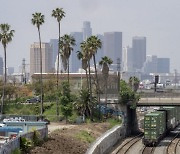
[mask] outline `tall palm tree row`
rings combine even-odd
[[[56,9],[52,11],[52,17],[53,17],[57,20],[58,24],[58,35],[59,33],[58,38],[58,53],[57,57],[58,55],[57,69],[57,89],[58,87],[59,76],[58,78],[59,71],[59,66],[60,56],[59,58],[60,50],[60,35],[61,21],[65,16],[65,13],[62,8],[56,8]]]
[[[103,57],[102,57],[101,61],[99,63],[100,66],[102,66],[102,73],[105,80],[105,101],[107,104],[107,84],[109,73],[109,67],[113,62],[109,57],[105,56]]]
[[[60,53],[64,69],[64,70],[68,72],[68,85],[69,83],[69,60],[71,53],[73,50],[73,46],[75,46],[75,40],[73,36],[65,34],[65,35],[60,38]]]
[[[81,46],[82,59],[81,57],[82,63],[82,68],[86,70],[86,74],[88,86],[89,91],[90,95],[90,103],[92,99],[92,90],[91,77],[90,72],[91,74],[90,69],[90,60],[92,56],[92,52],[90,52],[90,43],[86,40],[82,42],[80,48]]]
[[[82,61],[82,69],[84,69],[86,73],[86,80],[87,81],[86,83],[88,88],[87,88],[89,92],[89,80],[88,80],[88,70],[87,69],[88,69],[88,63],[87,63],[87,58],[84,56],[84,52],[83,51],[77,51],[77,58]],[[81,48],[83,48],[83,44],[81,44]],[[81,50],[82,50],[82,49]]]
[[[52,17],[53,17],[57,20],[58,24],[58,34],[59,32],[58,37],[58,55],[57,53],[58,58],[57,65],[56,76],[57,80],[56,81],[57,90],[58,92],[59,82],[59,66],[60,56],[59,58],[60,50],[60,28],[61,24],[60,24],[62,19],[65,17],[65,13],[62,8],[56,8],[56,9],[52,11]],[[56,114],[59,115],[58,101],[58,97],[57,95],[56,102]]]
[[[95,56],[99,48],[100,49],[102,47],[102,43],[100,39],[96,36],[92,36],[88,38],[87,41],[89,45],[89,53],[90,51],[93,59],[95,70],[96,87],[98,102],[100,102],[99,87],[98,77],[97,72],[96,64],[96,60]]]
[[[4,50],[4,56],[5,70],[5,74],[4,81],[6,85],[7,81],[7,74],[6,59],[6,52],[7,44],[12,41],[12,39],[14,35],[14,33],[15,31],[10,29],[10,25],[6,24],[1,24],[0,27],[0,42],[2,43]]]
[[[3,114],[4,98],[5,87],[7,80],[7,72],[6,74],[7,69],[5,68],[7,68],[6,63],[6,52],[7,44],[12,41],[12,39],[14,35],[14,33],[15,31],[10,29],[10,25],[6,24],[1,24],[0,27],[0,42],[2,43],[4,50],[4,62],[5,70],[4,68],[5,72],[4,76],[3,89],[2,99],[1,106],[1,114]]]
[[[32,24],[36,26],[38,30],[39,39],[40,53],[40,69],[41,77],[40,75],[41,90],[41,116],[43,113],[43,89],[42,74],[42,56],[41,41],[40,26],[45,22],[44,19],[44,15],[40,13],[36,12],[37,13],[32,14],[32,18],[31,20]]]

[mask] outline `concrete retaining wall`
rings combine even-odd
[[[4,144],[0,149],[0,154],[11,154],[13,150],[20,147],[20,137],[18,137],[14,139],[9,142]]]
[[[11,154],[13,150],[17,149],[15,148],[20,148],[20,137],[25,137],[29,139],[32,139],[34,132],[31,132],[24,134],[18,137],[17,137],[14,139],[5,144],[0,147],[0,154]],[[40,134],[41,139],[43,139],[48,136],[48,128],[46,128],[48,127],[37,130]]]
[[[48,137],[48,128],[47,127],[45,128],[40,129],[36,130],[40,133],[40,138],[43,139],[47,137]],[[21,137],[26,137],[24,138],[32,139],[32,138],[34,134],[34,132],[31,132],[21,135]]]
[[[122,140],[125,136],[125,130],[123,126],[119,125],[120,126],[116,126],[109,130],[97,139],[96,140],[90,147],[87,151],[86,154],[103,154],[107,153],[108,150],[113,146],[120,140]]]

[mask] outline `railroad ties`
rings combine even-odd
[[[155,147],[150,147],[144,146],[142,152],[142,154],[153,154],[155,149]]]
[[[116,152],[113,152],[113,154],[124,154],[129,153],[127,152],[131,149],[130,148],[134,146],[137,142],[142,140],[142,137],[143,133],[140,133],[140,134],[132,138],[125,143],[121,146],[118,148]]]
[[[178,145],[180,141],[179,134],[180,136],[180,132],[174,135],[174,136],[167,146],[166,150],[166,154],[176,154],[179,153],[175,150],[177,150],[177,145]]]

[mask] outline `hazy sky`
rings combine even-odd
[[[81,31],[83,21],[90,21],[93,32],[93,34],[103,34],[104,32],[117,31],[123,32],[123,46],[131,45],[133,36],[147,36],[147,54],[154,54],[160,57],[167,57],[171,58],[171,70],[178,69],[180,73],[180,0],[0,0],[0,23],[6,23],[10,24],[12,29],[16,31],[12,42],[8,45],[7,52],[7,66],[12,66],[17,68],[22,62],[22,58],[25,58],[29,64],[30,50],[30,45],[34,42],[38,41],[38,37],[37,28],[31,24],[32,13],[36,12],[40,12],[45,15],[45,23],[41,26],[42,42],[49,42],[50,39],[58,37],[58,28],[56,20],[51,17],[52,10],[58,7],[63,8],[66,13],[66,17],[63,19],[61,28],[62,34],[77,31]],[[0,55],[3,56],[3,49],[0,43]]]

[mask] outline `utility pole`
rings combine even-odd
[[[25,58],[23,58],[22,63],[22,83],[26,84],[26,69]]]
[[[120,60],[120,58],[117,58],[117,70],[118,80],[118,84],[117,82],[118,86],[118,103],[120,103],[120,82],[121,78],[120,73],[121,68],[120,63],[121,65]]]
[[[175,88],[176,90],[177,78],[177,71],[178,70],[174,69],[174,76]]]

